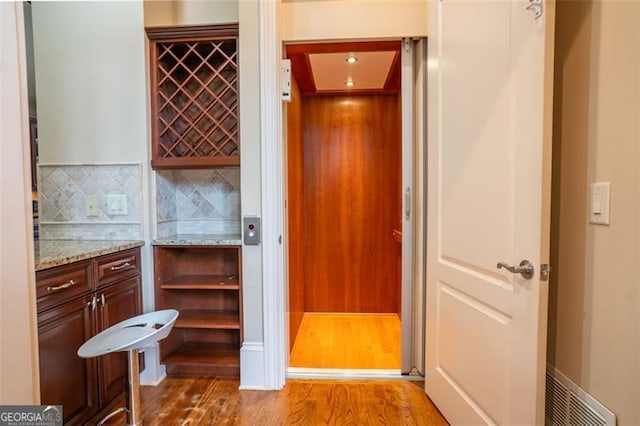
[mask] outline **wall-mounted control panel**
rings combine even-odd
[[[282,100],[289,102],[291,101],[291,59],[282,59],[281,62],[282,84],[281,89],[282,87]]]
[[[243,219],[243,237],[245,245],[259,245],[261,242],[261,222],[260,217],[256,216],[245,216]]]

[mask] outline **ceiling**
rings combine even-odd
[[[398,93],[400,88],[400,41],[384,41],[379,42],[318,43],[306,44],[293,44],[286,47],[287,57],[292,61],[292,73],[303,95],[369,94],[381,93],[379,94]],[[358,59],[353,64],[346,61],[350,56]],[[348,81],[353,82],[351,86],[346,85]]]

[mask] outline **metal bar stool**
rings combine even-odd
[[[178,316],[178,311],[170,309],[147,313],[131,318],[114,325],[94,336],[83,344],[78,350],[78,355],[83,358],[91,358],[115,352],[126,351],[128,355],[128,407],[120,407],[103,418],[97,425],[102,424],[110,418],[123,411],[127,411],[127,425],[138,426],[142,424],[141,419],[139,383],[138,353],[139,349],[150,346],[167,337]]]

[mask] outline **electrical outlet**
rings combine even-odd
[[[99,212],[98,205],[98,200],[97,195],[89,195],[85,197],[85,214],[87,217],[94,216],[98,216]]]
[[[127,215],[127,196],[124,194],[107,194],[107,206],[108,214],[113,216],[118,215]]]

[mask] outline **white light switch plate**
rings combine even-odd
[[[589,221],[591,224],[606,225],[610,225],[610,182],[590,183],[589,212]]]
[[[127,198],[126,194],[107,194],[107,215],[127,215]]]

